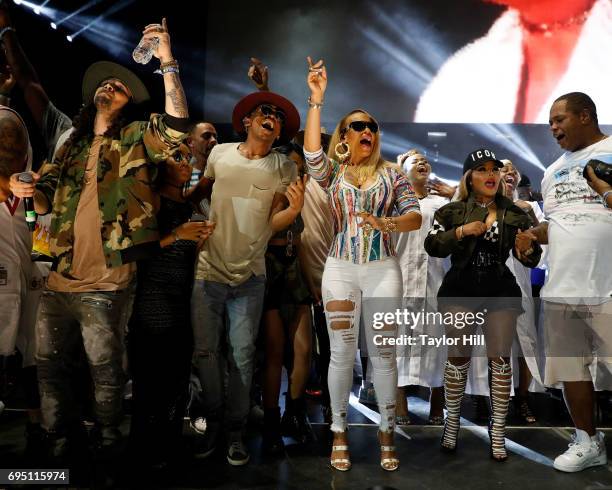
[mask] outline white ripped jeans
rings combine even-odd
[[[384,340],[397,335],[397,324],[383,324],[382,315],[386,312],[392,312],[401,307],[402,279],[400,268],[395,257],[362,264],[356,264],[344,260],[328,257],[326,262],[322,280],[322,295],[324,299],[331,354],[328,379],[332,413],[332,432],[345,432],[347,425],[347,408],[352,382],[353,363],[358,347],[360,324],[363,324],[366,343],[373,370],[372,376],[381,417],[380,430],[385,433],[394,430],[397,377],[397,369],[395,357],[395,346],[387,344]],[[334,301],[350,301],[342,306]],[[363,322],[359,321],[363,313]]]

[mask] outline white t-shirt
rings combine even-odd
[[[549,223],[548,233],[549,241],[548,259],[549,269],[548,279],[540,294],[542,298],[551,301],[575,304],[600,304],[610,299],[612,295],[612,210],[605,208],[601,197],[590,188],[582,175],[585,166],[592,158],[612,164],[612,137],[608,137],[580,151],[565,153],[546,170],[542,184],[545,216]]]
[[[269,223],[271,207],[275,192],[284,194],[288,184],[297,179],[297,169],[295,163],[279,152],[272,151],[264,158],[251,160],[244,157],[238,152],[238,143],[217,144],[210,153],[204,176],[214,180],[212,191],[209,220],[216,222],[216,227],[212,235],[205,243],[199,255],[195,278],[218,282],[235,286],[244,282],[252,275],[265,275],[265,266],[264,253],[272,232]]]

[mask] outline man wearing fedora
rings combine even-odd
[[[291,102],[273,92],[261,91],[245,96],[234,108],[232,119],[234,130],[247,136],[245,142],[216,145],[210,154],[204,176],[192,191],[190,199],[197,203],[212,189],[210,219],[216,222],[215,232],[204,245],[199,255],[192,299],[192,323],[194,330],[195,354],[203,391],[203,403],[207,418],[208,428],[199,451],[201,458],[210,455],[216,448],[224,418],[228,435],[227,461],[236,466],[247,464],[249,457],[242,434],[250,404],[249,395],[253,373],[255,345],[262,309],[265,285],[265,252],[267,243],[274,232],[286,228],[295,220],[303,205],[304,183],[298,179],[295,163],[271,148],[283,141],[289,141],[299,129],[299,114]],[[222,351],[222,342],[227,338],[228,385],[227,401],[224,411]]]
[[[165,18],[162,23],[146,26],[143,37],[160,39],[154,55],[160,60],[166,94],[165,115],[153,114],[148,121],[130,121],[132,107],[150,98],[146,86],[129,70],[112,62],[97,62],[88,68],[83,79],[83,107],[74,121],[74,130],[53,160],[44,164],[39,174],[33,174],[35,184],[20,183],[15,175],[11,176],[10,187],[14,195],[21,198],[32,197],[37,214],[52,213],[50,249],[54,262],[39,308],[37,322],[37,358],[42,403],[43,425],[48,434],[53,456],[64,456],[68,436],[77,424],[68,368],[76,347],[82,342],[86,352],[95,390],[96,441],[103,450],[114,447],[120,436],[119,429],[123,383],[122,359],[124,346],[121,328],[130,310],[130,292],[135,270],[134,261],[160,249],[156,218],[156,196],[152,187],[157,166],[181,140],[188,125],[187,104],[178,74],[178,64],[172,56]]]

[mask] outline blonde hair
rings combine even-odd
[[[393,165],[383,159],[380,152],[380,129],[379,132],[373,135],[373,142],[372,151],[369,157],[359,164],[357,170],[357,179],[365,182],[377,172],[382,166]],[[344,163],[337,156],[335,148],[342,141],[342,137],[348,128],[347,119],[354,114],[361,113],[369,117],[371,121],[378,123],[375,118],[366,111],[362,109],[355,109],[344,116],[337,125],[332,135],[327,152],[329,158],[333,159],[344,165]]]
[[[471,178],[472,174],[472,168],[463,175],[459,183],[457,192],[453,198],[453,201],[467,201],[468,198],[472,190]],[[496,193],[496,196],[499,195],[506,197],[505,191],[505,187],[500,180]]]

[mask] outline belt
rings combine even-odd
[[[501,263],[498,254],[481,250],[476,252],[472,257],[470,262],[473,267],[480,268],[485,268],[500,265]]]

